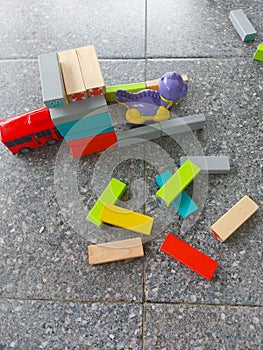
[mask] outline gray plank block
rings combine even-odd
[[[206,172],[212,174],[226,173],[230,171],[230,167],[229,158],[228,156],[183,156],[181,157],[180,158],[180,166],[188,159],[195,163],[197,165],[202,169],[202,172]]]
[[[61,107],[66,104],[66,100],[63,81],[61,72],[58,60],[56,53],[51,53],[47,54],[43,54],[38,56],[39,67],[41,84],[42,90],[43,101],[45,105],[49,108]]]
[[[104,95],[95,96],[81,101],[69,103],[62,107],[58,108],[54,108],[50,110],[52,121],[57,125],[62,124],[83,118],[84,117],[100,114],[108,111],[108,107]]]
[[[243,41],[250,41],[255,39],[256,31],[255,29],[241,8],[237,10],[234,10],[230,12],[229,18],[239,35]]]
[[[197,114],[195,115],[194,115],[183,117],[178,118],[165,121],[159,123],[162,131],[162,136],[169,135],[178,134],[192,130],[196,130],[201,129],[204,127],[205,122],[205,118],[204,114]]]
[[[134,128],[134,129],[122,131],[118,133],[117,132],[118,145],[120,146],[124,145],[122,146],[130,145],[146,141],[147,140],[152,140],[161,137],[162,132],[159,123],[158,123],[150,125],[144,126]]]

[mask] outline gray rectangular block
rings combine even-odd
[[[182,156],[184,157],[180,157],[180,166],[188,159],[200,167],[202,172],[206,172],[212,174],[226,173],[230,171],[229,157],[227,156]]]
[[[133,139],[133,141],[131,141],[131,144],[143,142],[147,140],[150,140],[155,139],[161,137],[161,129],[159,123],[154,124],[145,126],[137,127],[130,130],[120,131],[122,132],[117,133],[117,137],[118,141],[123,141],[119,143],[125,145],[127,144],[127,142],[123,142],[125,141]]]
[[[204,114],[197,114],[195,115],[194,115],[172,119],[165,121],[159,123],[162,131],[162,136],[178,134],[192,130],[196,130],[201,129],[204,127],[205,123],[205,118]]]
[[[239,35],[243,41],[250,41],[255,39],[256,31],[255,29],[241,8],[237,10],[234,10],[230,12],[229,18]]]
[[[44,104],[49,108],[61,107],[66,104],[66,100],[64,88],[63,80],[58,60],[57,53],[50,53],[48,54],[43,54],[38,56],[39,67],[41,83],[43,100]]]
[[[52,121],[57,125],[63,124],[89,116],[100,114],[108,111],[108,107],[104,95],[98,95],[81,101],[75,102],[70,103],[62,107],[53,109],[50,110]]]

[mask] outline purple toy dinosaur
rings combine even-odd
[[[136,93],[131,93],[125,90],[118,90],[116,93],[115,98],[118,103],[123,104],[127,107],[126,118],[129,123],[136,124],[141,124],[151,120],[160,121],[169,119],[169,109],[172,105],[175,99],[184,97],[187,93],[188,87],[180,75],[174,72],[166,72],[161,78],[159,84],[159,91],[147,89]]]

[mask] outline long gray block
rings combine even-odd
[[[108,112],[108,107],[104,95],[99,95],[97,96],[91,97],[82,101],[68,103],[68,104],[62,107],[53,109],[50,110],[51,117],[55,125],[65,124],[65,123],[80,119],[85,117],[99,114],[103,113]]]
[[[51,53],[47,54],[43,54],[38,57],[40,75],[42,91],[43,101],[45,105],[49,108],[61,107],[66,104],[66,100],[63,81],[57,55],[56,53]]]
[[[136,139],[150,140],[155,139],[161,137],[161,129],[159,125],[159,123],[156,124],[138,127],[133,128],[133,129],[122,131],[118,133],[117,132],[117,137],[118,141],[122,141],[124,140],[138,138]]]
[[[195,163],[197,165],[203,170],[200,171],[212,174],[226,173],[230,171],[230,167],[229,158],[228,156],[182,156],[184,157],[180,157],[180,166],[188,159]]]
[[[256,31],[255,29],[241,8],[237,10],[234,10],[230,12],[229,18],[239,35],[243,41],[250,41],[255,39]]]
[[[159,123],[162,131],[162,136],[168,135],[172,135],[190,131],[191,130],[196,130],[201,129],[204,127],[205,123],[205,118],[204,114],[197,114],[195,115],[194,115],[172,119],[165,121]]]

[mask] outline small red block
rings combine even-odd
[[[211,280],[216,269],[219,263],[217,262],[203,253],[176,237],[169,232],[166,238],[161,247],[161,251],[162,251],[179,261],[207,279]]]

